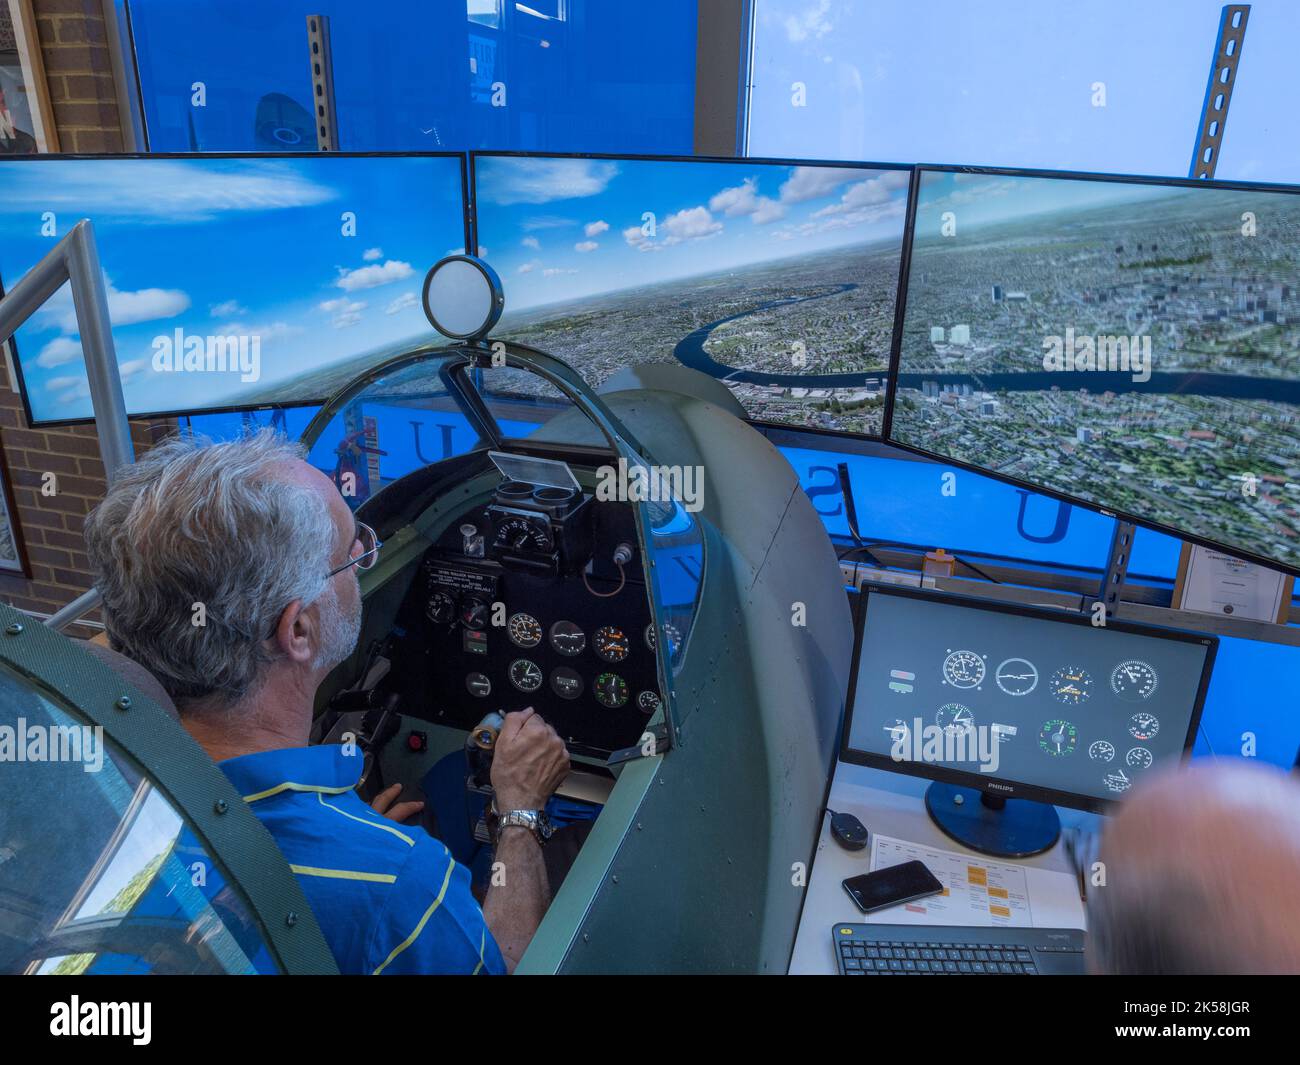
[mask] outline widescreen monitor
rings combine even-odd
[[[910,170],[873,165],[731,160],[545,156],[473,153],[471,163],[479,253],[496,268],[503,281],[507,309],[493,335],[532,345],[562,357],[596,386],[626,366],[642,363],[680,363],[716,377],[730,387],[754,420],[880,435]]]
[[[977,789],[997,797],[1022,798],[1100,812],[1161,766],[1181,761],[1194,741],[1218,643],[1216,637],[1118,622],[1094,627],[1089,617],[921,592],[870,588],[861,594],[855,655],[841,755],[845,760]]]
[[[128,414],[139,416],[319,402],[364,368],[423,340],[440,341],[421,312],[420,289],[429,266],[449,252],[462,253],[466,239],[464,158],[460,155],[369,155],[315,154],[267,156],[100,157],[34,157],[0,162],[0,283],[11,286],[84,217],[92,220],[107,288],[108,306]],[[93,413],[69,285],[65,285],[15,334],[16,363],[30,418],[36,424],[87,420]]]
[[[1300,189],[978,170],[919,169],[888,437],[890,441],[1143,522],[1278,568],[1300,571]]]

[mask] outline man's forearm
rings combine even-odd
[[[550,890],[541,847],[530,830],[520,826],[507,826],[501,832],[496,848],[490,886],[483,905],[484,918],[502,953],[508,972],[513,972],[538,927],[550,901]]]

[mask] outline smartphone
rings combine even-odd
[[[870,913],[942,892],[943,885],[920,860],[916,860],[847,879],[841,883],[862,913]]]

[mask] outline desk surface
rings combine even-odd
[[[929,780],[840,762],[836,765],[828,806],[838,812],[852,813],[862,821],[873,837],[878,834],[979,856],[940,831],[925,811],[924,796]],[[870,871],[871,846],[857,852],[847,851],[830,836],[828,814],[823,820],[789,971],[793,974],[835,974],[836,968],[830,931],[834,922],[862,922],[863,916],[841,886],[842,879]],[[1048,851],[1029,859],[1007,860],[1017,865],[1073,872],[1060,841]],[[1099,831],[1103,818],[1080,811],[1057,808],[1063,825]]]

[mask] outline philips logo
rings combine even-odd
[[[1009,792],[1013,792],[1015,791],[1014,787],[990,782],[986,783],[986,787],[990,789],[994,789]]]

